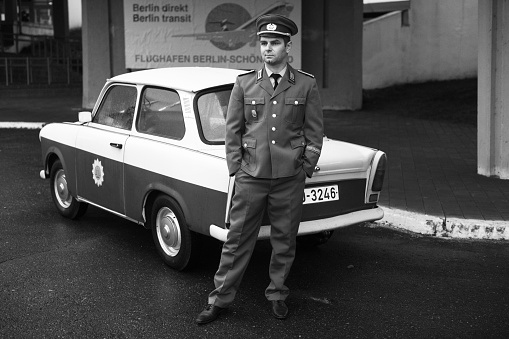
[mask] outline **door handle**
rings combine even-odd
[[[111,146],[115,148],[122,149],[123,145],[118,143],[110,143],[110,147]]]

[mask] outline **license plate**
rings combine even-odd
[[[339,194],[338,185],[333,185],[329,186],[325,186],[309,188],[304,188],[304,197],[303,204],[308,204],[325,202],[330,201],[339,200]]]

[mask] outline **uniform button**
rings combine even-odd
[[[272,117],[275,118],[276,118],[276,114],[272,114]]]
[[[252,104],[253,105],[257,104],[256,103],[253,99]]]
[[[294,105],[298,105],[298,101],[293,102],[296,104]]]
[[[272,127],[272,131],[276,131],[276,128],[274,127]]]
[[[276,144],[276,141],[274,140],[272,140],[272,144]]]
[[[273,101],[273,104],[276,105],[277,103],[277,101]]]
[[[247,148],[247,143],[244,143],[243,147],[244,145],[244,148]]]

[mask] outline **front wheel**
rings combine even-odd
[[[192,246],[192,234],[187,226],[181,210],[177,203],[172,199],[165,195],[160,195],[155,200],[152,206],[150,217],[150,224],[152,231],[153,239],[155,243],[157,252],[168,266],[180,271],[185,269],[190,262]]]
[[[59,213],[63,216],[72,219],[79,219],[86,211],[88,204],[76,200],[71,194],[68,186],[67,177],[60,160],[56,160],[53,164],[50,171],[50,188],[53,201]]]

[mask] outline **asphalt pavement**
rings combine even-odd
[[[211,238],[202,239],[194,249],[198,251],[198,263],[187,271],[179,272],[165,266],[157,254],[150,230],[91,205],[80,220],[70,220],[60,216],[52,202],[48,180],[42,180],[37,176],[42,162],[36,130],[9,129],[0,131],[0,259],[0,339],[86,338],[325,338],[509,338],[509,247],[505,241],[458,239],[447,239],[399,231],[366,223],[338,230],[326,244],[313,248],[298,246],[296,259],[286,283],[291,290],[287,303],[290,310],[288,318],[283,321],[274,318],[263,292],[269,282],[268,271],[271,249],[269,240],[258,242],[236,298],[229,310],[213,323],[200,326],[193,321],[207,303],[207,295],[213,288],[213,276],[217,269],[221,251],[221,242]]]
[[[509,180],[485,177],[477,174],[477,129],[475,125],[447,120],[422,118],[395,112],[412,105],[412,95],[396,95],[379,99],[376,105],[357,111],[325,111],[325,133],[329,137],[383,150],[388,156],[388,167],[379,204],[384,208],[385,216],[378,224],[441,237],[509,240]],[[40,128],[44,122],[77,121],[77,114],[81,109],[81,93],[73,88],[41,91],[0,91],[0,128]],[[440,111],[440,103],[430,104],[434,111]],[[448,98],[454,102],[465,98]],[[442,86],[440,81],[433,86]],[[423,100],[422,96],[414,100]]]

